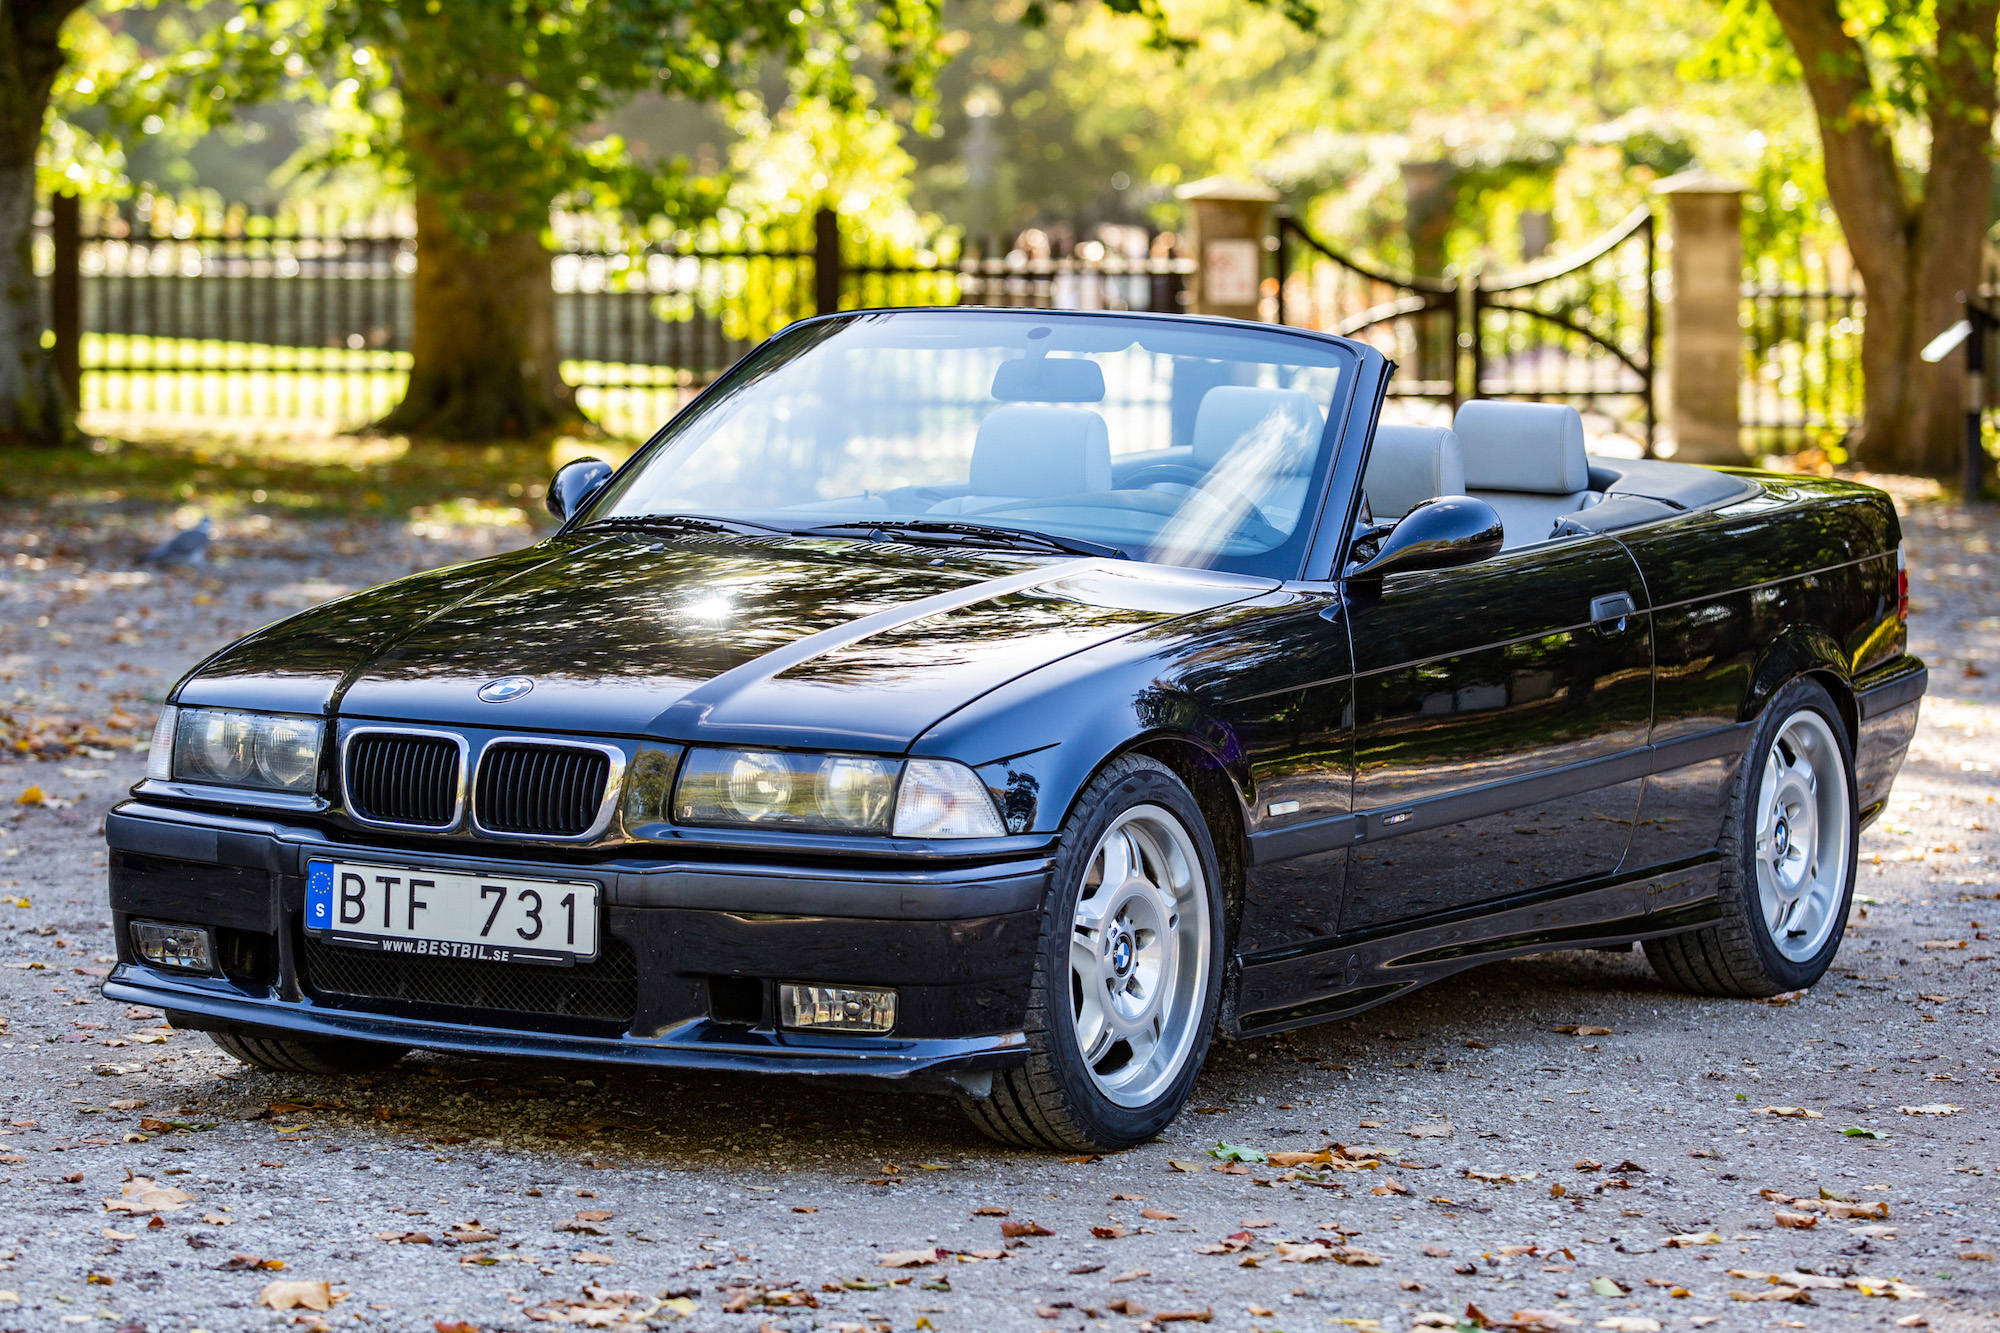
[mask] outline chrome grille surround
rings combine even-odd
[[[347,731],[340,740],[340,773],[343,804],[349,816],[358,823],[373,827],[445,833],[457,828],[463,820],[467,804],[469,765],[469,746],[464,736],[453,732],[425,728],[392,726],[361,726]],[[451,756],[452,770],[445,777],[424,773],[391,774],[388,780],[436,786],[431,792],[413,791],[407,795],[442,799],[450,804],[450,816],[442,822],[387,818],[367,813],[369,800],[384,793],[365,790],[380,777],[370,767],[373,755],[383,742],[375,740],[417,742],[412,753],[392,761],[408,765],[419,761],[418,750],[437,753],[437,742],[445,742],[456,752]],[[357,796],[355,776],[356,742],[368,742],[363,751],[362,795]]]
[[[588,842],[602,835],[609,826],[622,792],[627,756],[615,745],[529,735],[504,735],[490,738],[481,748],[472,789],[472,827],[480,836],[501,839],[567,843]],[[520,793],[503,796],[486,788],[490,780],[531,781],[546,785],[566,780],[556,752],[572,752],[580,762],[567,775],[569,779],[602,780],[602,787],[593,801],[587,792],[566,794],[563,799],[572,806],[569,819],[556,819],[549,814],[546,793],[539,812],[533,809],[536,793],[527,793],[528,808],[524,810]],[[587,814],[588,822],[575,832],[551,831],[551,827],[573,827]],[[493,768],[496,763],[516,766],[513,774],[503,774]],[[528,827],[540,814],[543,828]],[[602,763],[602,779],[590,776]],[[525,753],[531,756],[524,762],[512,758]],[[489,817],[499,821],[498,826],[488,822]]]

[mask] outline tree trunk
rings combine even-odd
[[[1955,472],[1962,436],[1962,360],[1931,366],[1919,357],[1925,343],[1962,316],[1958,295],[1976,288],[1993,169],[1988,148],[1995,102],[1993,65],[2000,0],[1939,0],[1937,78],[1931,105],[1932,152],[1920,203],[1911,201],[1886,123],[1870,105],[1873,90],[1864,52],[1844,26],[1837,0],[1770,0],[1799,62],[1817,117],[1830,198],[1867,293],[1862,349],[1864,411],[1855,456],[1880,471]]]
[[[39,4],[0,0],[0,443],[66,444],[78,439],[73,406],[58,384],[52,351],[41,345],[46,322],[43,297],[31,263],[35,204],[35,158],[49,104],[50,89],[64,58],[58,38],[62,21],[82,0],[55,0]]]
[[[453,226],[436,197],[420,189],[416,195],[418,251],[413,286],[413,366],[404,399],[376,426],[381,430],[453,441],[530,437],[578,419],[573,393],[560,376],[550,256],[535,229],[498,216],[472,240]]]

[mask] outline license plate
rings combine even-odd
[[[418,868],[326,860],[308,861],[305,929],[330,943],[409,955],[564,966],[597,958],[600,886],[595,883],[466,874]]]

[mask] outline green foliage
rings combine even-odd
[[[680,159],[638,161],[621,138],[601,128],[609,114],[642,92],[731,104],[767,64],[787,70],[798,94],[844,109],[862,108],[877,95],[863,64],[878,68],[918,121],[939,59],[934,0],[715,0],[257,0],[139,72],[118,106],[126,123],[177,113],[184,123],[214,124],[238,105],[281,97],[311,98],[320,108],[331,137],[311,166],[328,169],[359,164],[438,198],[455,227],[476,245],[489,231],[539,227],[557,202],[582,203],[642,217],[666,212],[697,216],[718,203]]]

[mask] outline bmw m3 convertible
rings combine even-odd
[[[1144,1142],[1181,1111],[1215,1035],[1242,1038],[1346,1015],[1496,958],[1638,941],[1667,982],[1702,993],[1757,997],[1813,984],[1842,943],[1861,827],[1881,811],[1913,731],[1927,670],[1906,651],[1906,581],[1897,515],[1881,491],[1838,481],[1592,456],[1576,411],[1560,404],[1467,401],[1449,429],[1378,422],[1391,365],[1368,345],[1290,328],[1157,315],[949,309],[844,313],[795,324],[743,359],[621,467],[572,462],[548,492],[561,529],[524,550],[398,580],[279,621],[215,653],[172,689],[141,782],[106,821],[119,956],[106,995],[159,1007],[245,1062],[288,1071],[359,1071],[411,1049],[887,1080],[957,1096],[982,1130],[1020,1145],[1103,1150]]]

